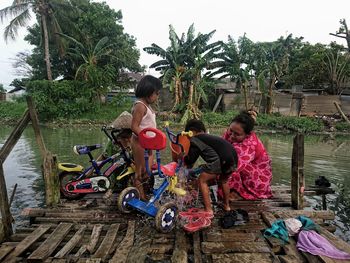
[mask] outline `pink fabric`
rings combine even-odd
[[[238,166],[235,172],[233,172],[228,181],[230,189],[234,190],[245,199],[251,200],[272,198],[272,194],[270,186],[272,178],[271,160],[264,146],[255,133],[253,132],[249,135],[241,142],[232,142],[229,131],[226,131],[223,137],[225,139],[232,144],[237,153],[238,159]],[[219,188],[219,195],[222,196],[222,192]]]

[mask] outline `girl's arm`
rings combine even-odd
[[[141,122],[142,119],[146,113],[147,110],[145,106],[141,103],[138,103],[134,105],[134,108],[132,113],[132,117],[131,128],[134,134],[138,135],[141,130],[139,126]]]

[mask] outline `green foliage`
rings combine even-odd
[[[295,117],[283,116],[276,114],[268,115],[270,114],[259,114],[257,120],[257,126],[270,129],[284,129],[293,131],[297,131],[307,133],[318,132],[323,131],[324,127],[323,123],[317,119],[305,117]],[[210,112],[204,113],[202,118],[204,122],[208,125],[212,126],[219,125],[228,127],[230,125],[231,121],[239,112],[235,111],[231,111],[223,113],[214,113]]]
[[[6,91],[3,85],[4,84],[0,84],[0,93],[6,93]]]
[[[100,60],[99,65],[100,69],[106,66],[112,67],[115,77],[120,70],[128,69],[132,71],[142,71],[141,67],[138,62],[140,54],[137,48],[135,38],[124,32],[122,24],[122,14],[120,10],[116,11],[112,9],[104,2],[99,3],[88,0],[71,0],[70,3],[78,11],[72,12],[66,12],[66,17],[57,17],[62,32],[66,35],[72,36],[79,42],[87,46],[95,47],[100,40],[108,35],[109,43],[115,46],[111,51],[111,58]],[[50,55],[54,78],[62,76],[66,79],[74,79],[77,71],[79,67],[83,62],[82,58],[69,56],[57,45],[52,41],[50,48]],[[41,30],[40,25],[36,24],[28,29],[29,33],[25,38],[26,41],[35,46],[32,53],[28,61],[33,70],[33,79],[44,79],[46,70],[43,58],[43,51],[41,43]],[[65,41],[65,50],[77,47],[71,42]]]
[[[226,126],[227,128],[230,124],[234,116],[235,116],[240,112],[236,111],[226,111],[228,112],[221,113],[205,112],[202,117],[202,119],[205,123],[206,125],[213,126],[217,125],[222,126]]]
[[[33,97],[40,115],[43,119],[66,118],[78,117],[83,113],[87,111],[94,111],[96,105],[92,100],[92,89],[86,86],[83,82],[75,81],[56,81],[52,82],[44,80],[40,81],[32,81],[27,83],[27,92]]]
[[[27,107],[27,106],[26,102],[13,102],[3,101],[1,102],[0,103],[0,119],[3,120],[9,121],[11,122],[16,121],[22,116],[25,111]]]
[[[345,122],[340,122],[336,123],[335,127],[337,131],[348,132],[350,132],[350,124]]]

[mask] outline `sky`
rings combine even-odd
[[[147,54],[141,49],[155,42],[163,48],[169,47],[168,31],[171,23],[179,35],[186,31],[193,22],[197,32],[207,33],[215,29],[216,31],[213,40],[226,40],[229,34],[235,39],[246,33],[249,38],[254,41],[272,41],[281,36],[286,36],[291,33],[296,37],[303,36],[304,40],[314,44],[318,42],[326,44],[336,40],[345,45],[345,41],[329,35],[339,29],[339,19],[346,18],[350,28],[350,0],[246,0],[242,1],[232,0],[179,0],[175,1],[163,0],[106,0],[107,4],[115,10],[121,9],[123,14],[123,24],[125,31],[137,39],[137,46],[141,51],[140,64],[148,66],[159,59],[155,56]],[[17,39],[7,43],[0,36],[0,82],[7,88],[15,76],[11,61],[18,52],[33,48],[23,40],[27,30],[23,28],[19,32]],[[14,0],[0,0],[0,9],[11,4]],[[4,20],[4,24],[0,24],[0,33],[3,34],[4,28],[9,22]],[[153,70],[148,72],[154,74]]]

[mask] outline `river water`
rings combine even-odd
[[[317,177],[321,175],[326,176],[332,183],[336,190],[336,194],[328,196],[328,207],[336,213],[335,223],[337,228],[336,234],[345,240],[350,242],[350,136],[343,137],[313,136],[307,135],[305,139],[305,159],[304,172],[307,185],[312,185]],[[43,182],[40,168],[41,159],[32,128],[28,127],[3,165],[9,195],[17,182],[18,186],[12,209],[16,222],[16,227],[28,223],[19,215],[22,208],[42,206],[44,202]],[[73,153],[72,148],[74,144],[82,144],[107,143],[107,138],[98,128],[41,128],[47,148],[58,156],[60,162],[75,162],[84,165],[88,164],[86,156],[78,156]],[[259,134],[272,159],[273,169],[273,184],[284,185],[290,185],[291,158],[293,135],[289,134]],[[4,126],[0,130],[0,146],[4,143],[13,128]],[[314,209],[321,209],[321,197],[312,197],[307,200]],[[213,134],[221,134],[223,129],[211,130]],[[163,158],[168,159],[169,153],[164,153]]]

